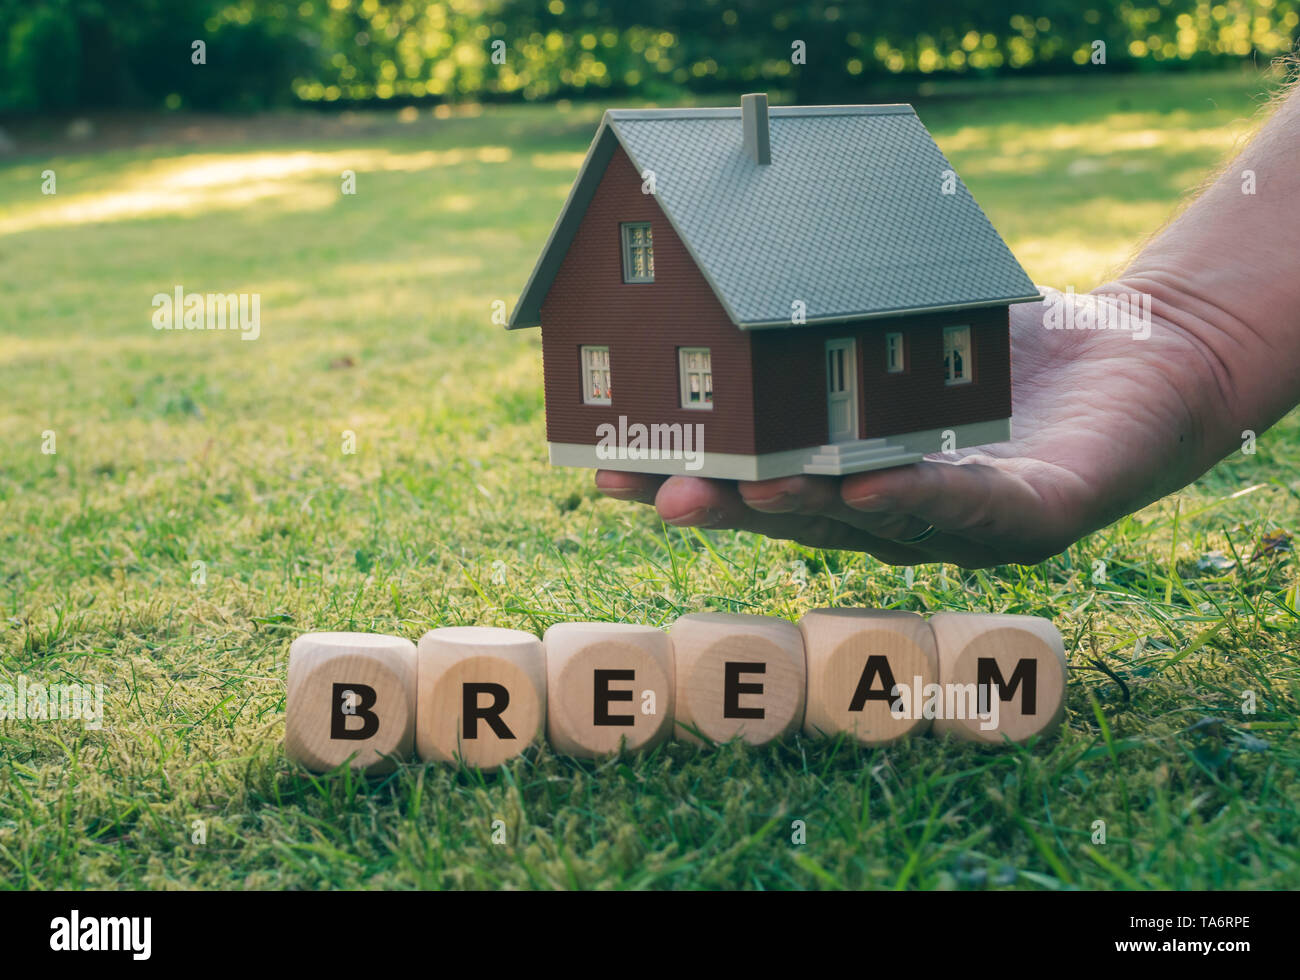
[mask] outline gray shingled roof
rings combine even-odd
[[[770,110],[771,164],[759,166],[744,152],[740,109],[613,110],[606,112],[570,196],[512,316],[510,327],[537,325],[542,302],[618,141],[639,171],[655,172],[657,200],[734,323],[741,327],[790,326],[793,301],[803,300],[808,323],[1038,300],[1034,286],[960,179],[953,194],[942,194],[944,172],[953,169],[909,105],[878,106],[775,107]]]

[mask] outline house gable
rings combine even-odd
[[[617,427],[621,416],[628,425],[704,425],[704,452],[753,454],[755,442],[750,337],[733,324],[653,195],[643,193],[641,176],[623,149],[615,147],[571,233],[563,256],[540,308],[548,442],[590,445],[598,442],[597,428],[606,422]],[[714,379],[713,409],[688,409],[681,406],[678,350],[685,347],[710,349]],[[620,225],[629,222],[649,222],[653,234],[654,282],[624,283]],[[582,400],[582,346],[609,347],[612,398],[609,405],[591,405]]]

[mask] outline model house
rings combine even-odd
[[[1033,285],[909,105],[768,107],[765,95],[748,95],[739,108],[607,110],[562,211],[511,317],[509,328],[541,326],[549,458],[561,465],[751,480],[798,474],[841,474],[917,461],[925,453],[1006,440],[1010,433],[1011,395],[1008,305],[1040,298]]]

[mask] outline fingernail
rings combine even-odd
[[[684,515],[665,521],[674,526],[688,526],[711,527],[720,522],[722,517],[721,511],[711,508],[698,508]]]
[[[620,489],[602,490],[601,493],[605,496],[622,501],[646,503],[652,502],[654,498],[654,494],[648,494],[643,491],[633,489],[624,488]]]
[[[764,498],[747,498],[747,503],[751,508],[767,512],[790,512],[796,510],[799,505],[799,498],[795,495],[788,493],[782,492],[770,497]]]
[[[864,497],[855,499],[846,499],[846,503],[855,509],[866,511],[884,511],[893,509],[893,503],[891,499],[883,495],[877,494],[871,494]]]

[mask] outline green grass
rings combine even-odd
[[[141,149],[59,147],[0,164],[0,679],[107,685],[106,725],[96,732],[72,722],[0,722],[0,881],[9,887],[1300,888],[1297,571],[1290,551],[1250,560],[1262,535],[1300,519],[1300,440],[1294,415],[1184,492],[1098,533],[1038,567],[974,572],[929,565],[907,574],[858,554],[813,551],[744,534],[669,530],[649,510],[598,498],[589,473],[547,467],[537,332],[504,333],[490,321],[493,300],[513,302],[562,200],[599,114],[595,106],[512,108],[405,123],[393,114],[336,118],[316,137],[300,119],[250,120],[198,132],[165,126]],[[281,754],[288,642],[301,631],[358,628],[416,636],[438,624],[491,623],[538,631],[567,618],[668,623],[687,610],[748,610],[793,618],[822,604],[1006,611],[1051,616],[1065,635],[1071,671],[1065,727],[1042,744],[993,751],[926,738],[878,751],[796,737],[772,748],[667,746],[649,755],[590,764],[539,751],[493,775],[414,763],[381,780],[304,773]],[[1085,290],[1104,278],[1248,132],[1265,87],[1260,77],[1217,74],[1014,87],[980,98],[950,92],[920,106],[924,119],[1036,281]],[[261,292],[262,338],[152,330],[150,298],[179,284],[196,291]],[[1195,559],[1213,549],[1242,559],[1230,572],[1198,573]],[[357,171],[357,196],[339,195],[341,170]],[[39,195],[42,170],[56,170],[58,195]],[[1243,691],[1256,692],[1257,714],[1241,714]],[[509,843],[492,844],[493,821],[504,820]],[[792,845],[792,821],[805,821],[807,843]],[[191,843],[195,819],[207,822],[206,844]],[[57,454],[41,453],[44,431],[55,431]],[[1091,843],[1096,820],[1106,821],[1107,844]],[[343,431],[355,432],[358,452],[343,455]]]

